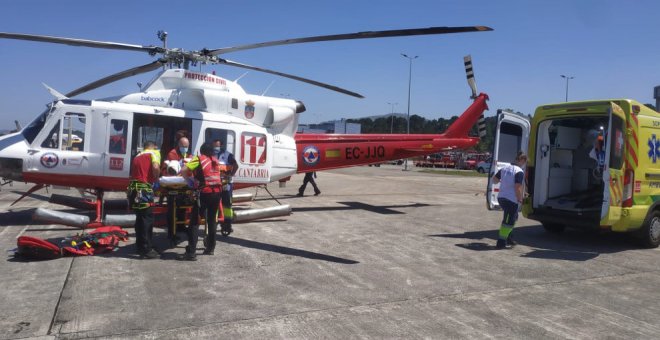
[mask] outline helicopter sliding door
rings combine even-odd
[[[132,131],[132,139],[133,143],[130,147],[132,158],[143,150],[143,146],[146,141],[154,141],[161,151],[161,159],[165,160],[168,152],[176,147],[176,137],[178,133],[190,139],[189,151],[195,150],[195,141],[192,137],[192,119],[160,115],[135,113],[134,116]]]

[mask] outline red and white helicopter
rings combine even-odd
[[[365,32],[289,39],[223,48],[192,51],[166,47],[166,32],[159,31],[162,47],[15,33],[0,33],[0,38],[142,52],[158,57],[156,61],[111,75],[64,94],[48,88],[56,98],[36,119],[18,132],[0,137],[0,176],[5,184],[15,181],[36,183],[25,195],[49,185],[79,188],[96,195],[96,222],[101,222],[104,191],[124,191],[128,184],[129,171],[132,158],[142,150],[143,142],[155,141],[165,152],[175,145],[175,132],[186,129],[191,137],[191,149],[196,153],[204,142],[220,138],[236,158],[240,168],[234,177],[235,189],[287,180],[294,174],[381,162],[473,146],[479,141],[479,137],[469,137],[468,133],[487,108],[487,94],[476,94],[469,56],[465,61],[473,102],[463,114],[443,134],[297,134],[299,114],[306,110],[302,101],[246,93],[237,83],[215,75],[190,71],[188,66],[200,63],[226,65],[278,75],[360,98],[359,94],[331,85],[293,75],[240,63],[218,57],[226,53],[272,46],[323,41],[491,31],[490,27],[472,26],[468,27],[439,27]],[[95,100],[72,99],[80,94],[128,77],[162,68],[162,71],[139,92]]]

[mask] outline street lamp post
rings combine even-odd
[[[391,103],[389,102],[386,104],[391,105],[391,133],[393,133],[393,129],[394,113],[394,106],[399,104],[397,103],[399,102]]]
[[[560,75],[561,77],[566,79],[566,91],[565,100],[567,103],[568,99],[568,95],[569,81],[570,79],[574,79],[576,77],[572,76]]]
[[[410,107],[411,87],[412,63],[413,59],[415,59],[419,57],[417,56],[411,57],[405,54],[401,53],[402,56],[408,59],[409,59],[409,82],[408,91],[407,124],[407,134],[411,133],[410,132]],[[404,170],[408,170],[408,160],[406,157],[405,161]]]

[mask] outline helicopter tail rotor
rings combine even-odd
[[[467,80],[469,86],[472,92],[471,99],[477,99],[477,92],[476,83],[474,77],[474,73],[472,63],[471,55],[464,56],[464,62]],[[478,134],[480,138],[485,137],[486,133],[486,126],[484,114],[482,113],[479,119],[477,124],[478,128]]]

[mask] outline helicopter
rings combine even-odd
[[[96,196],[96,224],[102,220],[103,194],[108,191],[124,191],[128,185],[131,160],[140,152],[147,141],[153,141],[166,151],[175,146],[175,134],[179,131],[188,131],[192,152],[197,153],[202,144],[219,139],[236,158],[239,168],[234,177],[235,189],[286,181],[294,174],[382,162],[473,146],[479,141],[479,137],[469,137],[468,133],[487,108],[488,95],[477,94],[469,55],[464,61],[473,101],[466,111],[442,134],[311,134],[297,133],[299,115],[307,109],[302,101],[247,93],[238,83],[213,74],[192,71],[189,67],[201,64],[227,65],[277,75],[359,98],[364,98],[360,94],[332,85],[285,73],[225,59],[219,56],[227,53],[274,46],[326,41],[492,31],[491,27],[481,26],[461,27],[436,27],[364,32],[296,38],[221,48],[190,51],[167,47],[167,32],[158,31],[162,47],[30,34],[0,32],[0,38],[95,48],[144,52],[157,59],[149,63],[122,71],[92,82],[65,94],[44,85],[55,98],[32,122],[18,131],[0,137],[0,175],[3,186],[16,180],[36,184],[16,201],[46,186],[73,187]],[[93,100],[72,98],[113,82],[163,68],[140,92]]]

